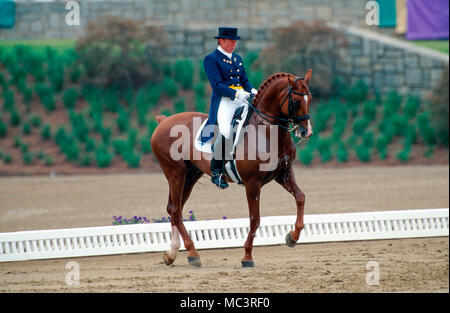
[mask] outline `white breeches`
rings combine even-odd
[[[232,135],[232,128],[231,123],[236,110],[243,106],[248,106],[248,103],[244,101],[239,99],[231,100],[225,97],[222,97],[219,107],[218,111],[217,120],[219,128],[220,133],[227,139]]]

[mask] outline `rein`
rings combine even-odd
[[[254,106],[252,105],[252,101],[249,101],[249,105],[251,109],[257,113],[262,119],[270,123],[270,124],[274,124],[278,126],[291,132],[295,131],[300,125],[298,124],[302,121],[310,119],[310,115],[306,114],[301,116],[297,116],[295,115],[298,110],[297,105],[293,102],[292,98],[292,94],[301,96],[310,95],[311,93],[309,89],[307,93],[300,93],[293,90],[291,85],[288,93],[280,105],[281,107],[287,99],[289,99],[288,118],[284,118],[276,116],[269,115],[259,110]],[[300,79],[304,79],[301,77],[297,77],[294,82],[296,82]],[[268,118],[276,120],[275,122],[268,119]]]

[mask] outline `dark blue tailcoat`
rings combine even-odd
[[[204,68],[212,88],[211,104],[209,111],[209,117],[205,127],[209,125],[217,125],[217,114],[220,102],[222,97],[227,97],[234,101],[236,92],[237,91],[228,86],[242,86],[245,91],[251,92],[252,87],[247,77],[242,59],[240,56],[234,53],[232,55],[232,59],[229,58],[217,49],[204,57]],[[210,140],[215,135],[212,133],[202,132],[201,141],[204,143]]]

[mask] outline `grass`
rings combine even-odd
[[[428,48],[445,53],[449,54],[449,40],[431,40],[425,41],[423,40],[419,41],[414,41],[412,40],[408,42],[410,42],[417,45]]]
[[[71,49],[75,47],[76,39],[31,39],[29,40],[4,40],[0,41],[0,48],[7,51],[17,45],[23,45],[35,48],[36,52],[44,52],[46,47],[48,46],[53,48],[59,52],[64,52]]]

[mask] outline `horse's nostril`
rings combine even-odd
[[[301,130],[301,135],[302,137],[306,137],[307,133],[307,131],[303,130],[302,132]]]

